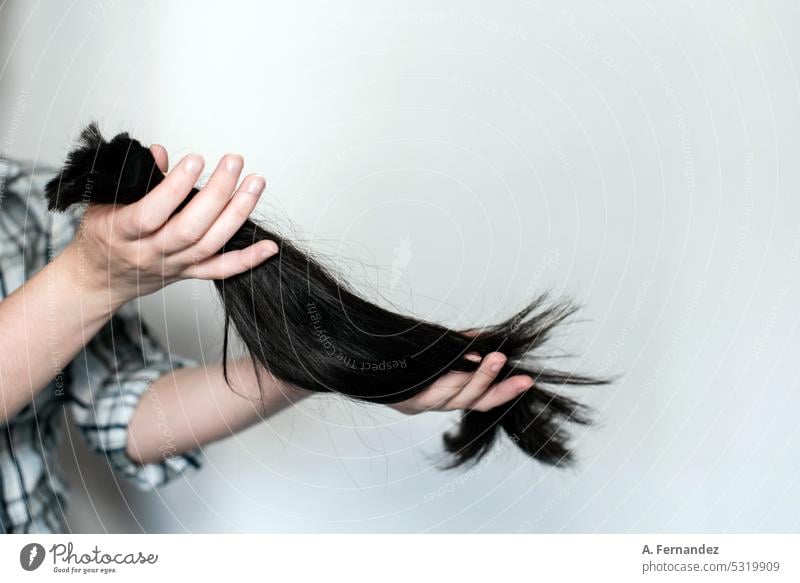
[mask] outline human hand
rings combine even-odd
[[[184,279],[223,279],[251,269],[278,252],[277,245],[271,241],[261,241],[244,249],[216,254],[239,229],[254,209],[265,187],[265,180],[261,176],[249,175],[236,187],[244,164],[240,155],[228,154],[222,158],[206,186],[177,214],[171,215],[186,198],[199,178],[204,165],[203,157],[188,154],[152,191],[135,203],[128,205],[90,205],[85,211],[78,234],[66,250],[79,256],[83,285],[106,291],[113,306],[118,307],[130,300],[154,292],[171,283]],[[161,171],[166,173],[168,168],[167,152],[161,145],[152,145],[151,150]]]
[[[513,375],[496,384],[495,380],[506,361],[506,356],[498,352],[493,352],[482,358],[473,352],[464,357],[482,364],[473,372],[450,371],[439,378],[427,388],[412,398],[389,406],[397,410],[410,415],[431,411],[470,410],[487,411],[510,401],[532,387],[535,381],[528,375]]]

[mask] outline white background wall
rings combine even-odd
[[[597,408],[599,424],[576,438],[581,464],[560,472],[534,464],[507,446],[468,474],[435,470],[440,435],[452,418],[437,413],[408,419],[387,410],[328,399],[310,402],[207,450],[204,471],[154,494],[142,494],[114,481],[104,464],[77,447],[64,449],[74,488],[69,522],[75,531],[507,531],[511,532],[678,531],[797,531],[798,465],[800,234],[800,115],[798,4],[789,2],[606,3],[506,2],[222,2],[10,2],[0,4],[0,137],[5,154],[58,163],[82,124],[95,117],[107,133],[128,129],[143,140],[164,142],[174,159],[191,149],[212,160],[228,150],[244,153],[248,170],[266,174],[270,186],[259,214],[289,227],[372,291],[414,313],[463,326],[496,320],[520,307],[533,290],[552,288],[584,301],[583,321],[564,331],[562,347],[579,353],[578,368],[624,375],[618,383],[586,398]],[[146,318],[174,351],[208,361],[220,358],[219,309],[208,285],[188,282],[143,301]]]

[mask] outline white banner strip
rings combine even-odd
[[[799,557],[800,535],[652,535],[48,535],[8,535],[0,538],[0,581],[75,581],[87,579],[118,582],[155,580],[196,581],[323,581],[415,583],[421,581],[455,582],[536,581],[720,581],[800,581]]]

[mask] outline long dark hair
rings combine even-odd
[[[587,408],[571,398],[544,388],[604,384],[608,380],[554,369],[540,362],[536,354],[557,326],[576,311],[571,302],[552,302],[544,293],[507,321],[480,329],[474,335],[393,312],[362,299],[328,269],[281,236],[248,219],[220,252],[244,248],[266,238],[279,245],[279,255],[250,271],[214,283],[226,312],[223,359],[226,381],[229,331],[233,327],[255,363],[282,381],[316,392],[334,392],[371,403],[395,403],[411,398],[449,370],[474,371],[478,365],[464,357],[467,353],[501,351],[508,359],[497,378],[502,379],[514,374],[530,374],[536,385],[508,403],[487,412],[465,411],[456,430],[443,438],[450,456],[450,468],[485,456],[502,429],[526,454],[546,464],[560,465],[572,460],[566,423],[589,424]],[[76,203],[130,204],[140,199],[164,178],[149,149],[123,132],[107,142],[93,123],[81,133],[79,145],[69,153],[62,171],[45,187],[51,210],[63,210]],[[182,206],[197,192],[195,188]]]

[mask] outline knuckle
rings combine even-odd
[[[254,262],[248,257],[242,257],[237,263],[239,267],[239,272],[245,271],[252,268]]]
[[[198,243],[201,237],[200,231],[198,227],[191,223],[186,222],[180,225],[176,231],[176,236],[179,242],[184,244],[191,245]]]
[[[193,247],[192,252],[192,258],[195,263],[201,260],[206,259],[210,257],[215,254],[217,250],[208,242],[204,240],[201,240]]]
[[[195,266],[199,264],[207,258],[200,252],[195,247],[190,248],[186,254],[182,256],[183,264]]]
[[[438,400],[445,399],[451,399],[455,396],[460,392],[462,388],[460,385],[450,384],[443,384],[432,388],[432,392]]]
[[[251,213],[251,208],[249,204],[240,204],[242,203],[236,205],[231,208],[231,213],[234,220],[239,226],[246,221],[249,217]]]
[[[461,399],[454,399],[444,404],[443,409],[448,410],[458,410],[467,409],[470,404]]]
[[[472,382],[476,383],[482,386],[490,384],[495,378],[496,374],[492,372],[487,369],[477,369],[473,378]]]
[[[204,194],[204,198],[206,196],[210,197],[210,199],[214,199],[223,197],[228,198],[230,195],[230,191],[222,187],[215,181],[210,181],[202,190]]]
[[[458,402],[462,399],[459,398],[462,390],[460,387],[455,387],[441,393],[437,402],[438,406],[450,405]]]
[[[150,232],[156,230],[160,225],[156,216],[151,212],[147,212],[147,209],[142,209],[138,214],[137,218],[133,222],[133,229],[135,233]]]
[[[132,266],[136,267],[137,269],[144,270],[154,269],[160,266],[162,256],[151,245],[140,245],[137,246],[136,251],[129,260]]]
[[[202,279],[206,279],[207,268],[202,264],[195,263],[185,268],[184,272],[187,276],[191,278]]]

